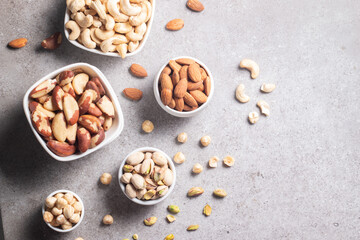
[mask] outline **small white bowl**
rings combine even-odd
[[[71,21],[70,14],[71,16],[70,11],[66,8],[65,12],[64,25],[64,32],[67,40],[71,43],[77,47],[90,52],[102,55],[116,57],[121,57],[118,53],[114,52],[110,52],[106,53],[97,48],[96,49],[92,49],[86,48],[86,47],[75,40],[69,40],[69,32],[66,28],[65,25],[70,19]],[[141,40],[137,49],[130,53],[129,51],[126,55],[127,58],[134,55],[140,52],[143,48],[147,40],[150,33],[153,21],[155,9],[155,0],[149,0],[152,6],[152,10],[150,19],[147,23],[147,29],[144,35],[144,38]]]
[[[214,82],[213,77],[211,72],[204,63],[203,63],[199,60],[192,57],[186,56],[182,56],[171,59],[172,60],[174,60],[182,58],[187,58],[191,59],[195,61],[202,67],[205,69],[209,76],[211,81],[211,89],[207,101],[198,108],[192,111],[186,112],[181,112],[164,105],[161,100],[161,97],[159,91],[159,85],[158,87],[159,80],[161,73],[166,66],[167,66],[168,62],[163,65],[160,69],[154,80],[153,88],[155,97],[160,107],[168,113],[174,116],[179,117],[192,117],[196,115],[200,112],[205,108],[207,107],[213,96],[214,92]]]
[[[74,197],[81,203],[82,207],[82,209],[80,219],[78,223],[74,225],[71,229],[64,230],[58,227],[55,227],[50,224],[45,222],[50,228],[58,232],[64,233],[72,231],[78,227],[81,223],[83,219],[85,210],[84,211],[84,206],[83,202],[79,196],[73,192],[69,190],[58,190],[52,193],[46,198],[51,197],[57,194],[58,193],[69,193],[73,194]],[[45,210],[46,206],[47,205],[43,204],[42,209],[42,216],[45,212]]]
[[[42,78],[31,86],[25,94],[23,101],[23,106],[26,117],[33,132],[39,142],[49,155],[55,159],[59,161],[70,161],[78,159],[83,157],[93,152],[98,150],[108,144],[114,140],[119,136],[123,129],[124,125],[124,120],[122,111],[119,102],[113,89],[108,81],[104,75],[99,69],[94,66],[90,65],[86,63],[75,63],[61,68],[49,74]],[[55,154],[47,147],[46,142],[36,130],[32,125],[31,116],[29,108],[29,103],[31,99],[29,96],[31,91],[38,85],[42,82],[47,79],[54,79],[57,75],[65,70],[72,70],[79,68],[83,69],[85,73],[89,74],[91,76],[98,76],[105,89],[108,96],[113,103],[115,110],[115,117],[112,126],[109,130],[105,132],[105,137],[104,141],[94,148],[90,149],[83,153],[76,153],[72,155],[66,157],[62,157]]]
[[[174,163],[168,155],[162,151],[156,148],[150,147],[144,147],[136,149],[127,155],[123,161],[119,169],[118,177],[118,181],[120,185],[120,187],[125,196],[132,201],[138,204],[143,205],[154,205],[164,200],[170,195],[173,190],[175,186],[176,180],[176,171]],[[156,152],[156,151],[161,153],[167,158],[169,165],[169,166],[173,173],[174,178],[173,182],[168,191],[166,195],[157,199],[153,200],[146,200],[148,201],[137,199],[139,198],[132,198],[134,199],[129,198],[125,192],[125,184],[120,181],[121,177],[124,172],[123,171],[123,167],[126,163],[126,159],[132,154],[136,152],[145,152],[147,151],[152,152]]]

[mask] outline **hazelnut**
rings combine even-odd
[[[63,208],[67,205],[68,205],[68,202],[63,198],[59,198],[58,200],[57,198],[56,206],[58,209],[62,209]]]
[[[54,197],[58,199],[61,198],[65,197],[64,196],[64,194],[62,193],[57,193]]]
[[[152,132],[154,128],[154,124],[149,120],[145,120],[142,124],[142,128],[144,132],[149,133],[151,133]]]
[[[54,207],[57,200],[57,198],[53,197],[48,197],[45,202],[45,204],[48,208],[52,208]]]
[[[62,214],[56,217],[56,222],[61,225],[65,223],[66,219],[64,215]]]
[[[72,205],[74,209],[74,213],[77,213],[82,211],[82,204],[80,202],[76,202]]]
[[[180,133],[177,138],[178,142],[183,143],[185,143],[186,142],[188,137],[187,134],[188,133],[182,132],[184,133]]]
[[[226,156],[223,160],[224,165],[227,165],[225,166],[230,167],[234,165],[235,159],[232,157],[228,155],[229,156]]]
[[[200,141],[203,147],[204,146],[205,147],[209,145],[211,141],[211,140],[210,136],[203,136],[200,140]]]
[[[55,207],[53,208],[52,208],[51,212],[54,216],[58,216],[58,215],[62,214],[62,210],[60,207],[60,209],[56,207]]]
[[[198,174],[201,173],[203,171],[203,167],[198,163],[196,163],[193,167],[192,171],[194,171],[192,172]]]
[[[178,152],[178,154],[177,152],[173,158],[174,162],[178,164],[182,164],[185,160],[185,156],[182,152]]]
[[[219,158],[215,156],[214,156],[210,158],[209,163],[209,167],[214,168],[218,167],[217,166],[217,162],[219,161]]]
[[[80,218],[80,214],[78,213],[74,213],[69,219],[70,222],[75,224],[79,222]]]
[[[54,218],[53,213],[52,215],[49,211],[45,211],[43,217],[44,221],[48,223],[52,222]]]
[[[71,218],[74,213],[74,209],[71,205],[67,205],[66,207],[65,205],[64,211],[64,215],[66,218],[67,219]]]
[[[83,238],[79,237],[74,240],[85,240]]]
[[[66,220],[65,220],[64,224],[61,225],[61,227],[63,230],[67,230],[72,228],[72,223]]]
[[[73,194],[69,193],[67,193],[64,195],[64,199],[69,203],[67,204],[71,204],[69,205],[73,204],[74,198]]]
[[[111,225],[113,222],[113,217],[110,215],[105,215],[103,219],[103,223],[106,225]]]
[[[111,174],[107,173],[103,173],[100,178],[100,182],[105,185],[109,185],[111,182],[112,178]]]

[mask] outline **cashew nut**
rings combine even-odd
[[[262,100],[261,100],[257,102],[257,105],[260,109],[262,114],[266,116],[269,116],[270,114],[270,107],[268,103]]]
[[[93,0],[85,0],[85,4],[86,6],[90,6],[90,5],[92,1]]]
[[[118,0],[108,0],[107,4],[107,8],[110,14],[111,15],[112,15],[116,23],[117,22],[127,22],[129,18],[130,17],[126,15],[122,13],[121,14],[118,8],[117,3],[120,1]]]
[[[92,42],[90,34],[90,28],[89,30],[88,28],[83,31],[82,30],[81,36],[81,40],[83,45],[88,48],[91,49],[92,49],[96,48],[96,44],[93,40]]]
[[[148,1],[145,2],[145,3],[147,6],[147,16],[145,20],[145,22],[148,22],[149,18],[150,19],[152,11],[152,6],[150,2]]]
[[[65,26],[66,28],[71,30],[71,33],[69,35],[69,40],[75,40],[79,38],[80,34],[80,28],[79,26],[75,21],[71,20],[69,21],[65,24]]]
[[[85,1],[83,0],[67,0],[67,6],[69,10],[73,13],[75,13],[80,10],[84,7],[85,7]]]
[[[125,14],[129,16],[134,16],[138,15],[141,11],[141,7],[137,5],[134,5],[130,4],[129,0],[120,0],[120,5],[121,11]]]
[[[90,27],[93,23],[93,16],[89,15],[86,15],[82,12],[77,12],[75,16],[75,20],[81,28],[82,27],[86,27],[84,28]]]
[[[106,19],[106,11],[105,7],[101,2],[100,0],[94,0],[96,1],[92,1],[90,5],[90,8],[94,9],[97,13],[99,15],[100,19]]]
[[[129,40],[134,41],[139,41],[143,39],[143,36],[146,31],[146,25],[147,24],[143,23],[141,25],[136,27],[130,32],[126,34],[126,36]]]
[[[100,49],[104,52],[112,52],[116,50],[116,46],[114,45],[118,45],[123,43],[127,43],[128,41],[128,39],[123,35],[117,34],[115,36],[103,41],[100,45]]]
[[[251,73],[251,78],[255,79],[256,78],[259,76],[259,68],[258,64],[254,61],[250,59],[243,59],[242,61],[241,59],[240,66],[242,68],[244,68],[250,71]]]
[[[245,86],[243,84],[239,84],[237,88],[236,89],[236,98],[239,102],[244,103],[248,102],[250,100],[249,96],[244,93]]]
[[[90,15],[94,16],[98,13],[93,9],[85,9],[84,14],[86,15]]]
[[[93,22],[93,26],[97,28],[100,28],[102,26],[102,22],[100,21],[98,16],[94,16],[93,19],[94,19]]]
[[[139,3],[143,2],[143,0],[130,0],[131,3]]]
[[[95,31],[95,36],[101,40],[105,40],[110,38],[114,36],[115,32],[114,30],[105,30],[98,28]]]
[[[267,83],[263,83],[260,89],[262,92],[268,93],[272,92],[275,88],[276,87],[275,84]]]
[[[101,40],[100,39],[96,37],[95,32],[95,30],[98,28],[92,27],[90,30],[90,35],[91,39],[97,44],[98,47],[101,43]]]
[[[114,30],[119,33],[120,33],[124,34],[129,32],[134,28],[128,23],[130,22],[126,22],[124,23],[116,23],[115,26]]]
[[[255,124],[259,119],[259,114],[256,112],[250,112],[248,118],[250,123]]]
[[[121,57],[122,57],[123,60],[126,56],[128,45],[126,43],[122,43],[122,44],[116,46],[116,49]]]
[[[140,14],[139,14],[136,16],[131,16],[129,19],[129,23],[133,26],[138,26],[145,22],[145,20],[147,17],[147,5],[144,3],[142,3],[141,6],[141,10]]]
[[[72,13],[70,16],[71,19],[74,20],[75,20],[76,13]]]
[[[105,25],[105,29],[108,30],[113,30],[115,25],[115,21],[114,21],[113,17],[107,14],[105,19],[102,19],[102,23]]]
[[[138,47],[139,45],[139,41],[133,42],[132,40],[130,43],[129,41],[128,47],[128,51],[131,52],[135,51]]]

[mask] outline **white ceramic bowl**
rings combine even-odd
[[[213,96],[214,92],[214,80],[211,72],[204,63],[203,63],[199,60],[192,57],[186,56],[181,56],[172,59],[170,60],[174,60],[182,58],[187,58],[191,59],[195,61],[202,67],[205,69],[209,76],[211,81],[211,89],[207,101],[198,108],[195,110],[187,112],[181,112],[164,105],[161,100],[161,98],[159,90],[159,80],[161,73],[168,63],[168,62],[163,65],[160,69],[154,80],[153,88],[155,97],[160,107],[170,114],[177,117],[191,117],[196,115],[200,112],[205,108],[207,107]]]
[[[138,204],[143,205],[154,205],[164,200],[170,195],[174,188],[176,183],[176,171],[174,163],[168,155],[162,151],[156,148],[150,147],[144,147],[136,149],[127,155],[123,161],[119,169],[118,177],[118,181],[120,185],[120,187],[125,196],[132,201]],[[154,152],[156,151],[161,153],[167,158],[169,165],[170,169],[174,172],[173,173],[174,178],[173,183],[170,187],[166,195],[157,199],[153,200],[149,200],[147,201],[134,198],[133,199],[129,198],[125,192],[125,184],[120,181],[121,177],[124,172],[123,171],[123,167],[126,163],[126,159],[132,154],[136,152],[147,152],[145,151]]]
[[[70,20],[71,20],[70,15],[70,11],[66,8],[65,14],[64,25],[64,32],[66,37],[68,41],[77,47],[90,52],[102,55],[116,57],[121,57],[118,53],[114,52],[110,52],[106,53],[97,48],[96,49],[92,49],[86,48],[86,47],[75,40],[69,40],[69,31],[65,28],[65,24]],[[155,9],[155,0],[149,0],[152,6],[152,10],[150,19],[147,23],[147,29],[144,35],[144,37],[140,42],[138,48],[134,51],[130,53],[128,52],[126,55],[126,57],[132,56],[140,52],[143,48],[147,40],[150,33],[153,21]]]
[[[124,120],[122,111],[119,102],[113,89],[108,81],[104,75],[99,69],[94,66],[90,65],[86,63],[75,63],[58,69],[42,78],[31,86],[25,94],[23,101],[23,106],[26,117],[33,132],[39,142],[49,155],[55,159],[59,161],[70,161],[78,159],[83,157],[103,147],[111,142],[120,135],[123,129],[124,125]],[[115,117],[112,126],[109,130],[105,132],[105,137],[104,141],[94,148],[90,149],[83,153],[76,153],[72,155],[66,157],[62,157],[55,154],[47,147],[46,142],[36,130],[32,125],[31,116],[29,108],[29,103],[31,99],[29,96],[31,91],[40,83],[47,79],[52,79],[65,70],[72,70],[79,68],[83,69],[85,73],[89,74],[91,76],[98,76],[104,87],[108,96],[113,103],[115,110]]]
[[[63,230],[62,228],[56,227],[53,226],[48,223],[45,222],[50,228],[58,232],[64,233],[72,231],[78,227],[81,223],[83,219],[85,211],[83,202],[79,196],[73,192],[69,190],[58,190],[52,193],[46,198],[51,197],[58,193],[69,193],[73,194],[74,197],[81,203],[82,207],[82,209],[80,219],[78,223],[74,225],[71,229]],[[42,206],[42,216],[45,212],[46,205],[44,203]]]

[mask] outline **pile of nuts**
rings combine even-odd
[[[118,52],[121,57],[125,59],[127,52],[134,52],[139,46],[147,30],[147,23],[150,19],[152,14],[152,5],[150,1],[146,0],[94,0],[67,0],[67,8],[70,12],[70,19],[64,26],[70,31],[69,40],[76,40],[87,48],[92,49],[98,48],[103,52]]]
[[[54,227],[60,227],[64,230],[70,229],[79,222],[82,214],[83,206],[73,194],[69,193],[58,193],[53,196],[47,198],[45,202],[46,209],[43,215],[44,221]]]
[[[105,131],[109,129],[115,116],[115,110],[112,102],[108,96],[99,78],[95,77],[90,78],[88,74],[84,73],[82,69],[75,69],[62,72],[53,79],[48,79],[42,82],[31,91],[30,96],[33,100],[29,101],[29,107],[31,114],[31,119],[34,127],[37,131],[47,142],[48,148],[57,155],[64,157],[74,154],[77,150],[82,153],[86,152],[89,148],[93,148],[100,144],[105,138]]]
[[[122,183],[126,184],[125,191],[126,195],[131,199],[136,197],[141,200],[152,200],[157,199],[166,195],[168,191],[174,180],[174,176],[172,171],[169,167],[168,160],[165,155],[159,152],[151,152],[147,151],[145,152],[136,152],[130,155],[126,160],[126,164],[123,168],[123,174],[120,179]]]
[[[198,108],[207,101],[209,95],[211,90],[211,80],[206,70],[192,59],[184,58],[180,58],[182,59],[170,60],[168,65],[163,69],[159,79],[159,89],[162,103],[166,106],[181,112],[184,111],[192,111]]]

